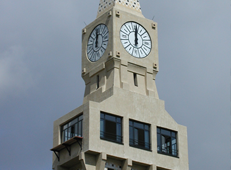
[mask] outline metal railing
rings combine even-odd
[[[104,131],[100,131],[100,138],[103,139],[114,142],[121,143],[122,143],[123,139],[123,137],[119,135],[114,134],[105,132]]]
[[[158,146],[158,153],[159,153],[163,154],[177,157],[178,155],[178,150],[172,149],[169,147],[165,147],[163,148],[162,146]]]
[[[143,149],[150,150],[151,148],[151,144],[152,143],[143,141],[139,140],[136,140],[131,138],[129,139],[130,143],[129,141],[130,145],[131,146]]]

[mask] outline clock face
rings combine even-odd
[[[99,24],[99,25],[95,27],[93,31],[92,31],[88,41],[87,48],[87,55],[89,60],[93,62],[94,62],[100,59],[103,55],[106,50],[108,44],[109,36],[109,32],[107,26],[103,24]]]
[[[145,28],[141,25],[135,22],[127,22],[121,27],[120,34],[120,38],[123,45],[123,46],[129,54],[137,58],[144,58],[150,54],[152,46],[152,42],[150,37],[148,33]]]

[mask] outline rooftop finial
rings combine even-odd
[[[101,15],[110,8],[114,7],[113,6],[117,5],[129,8],[130,9],[137,11],[135,12],[140,12],[141,14],[141,9],[139,0],[100,0],[98,11],[97,17]]]

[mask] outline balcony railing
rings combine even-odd
[[[100,138],[106,140],[118,143],[122,143],[123,139],[123,137],[119,135],[114,134],[105,132],[104,131],[100,131]]]
[[[130,146],[131,146],[143,149],[150,150],[151,150],[151,143],[139,140],[137,140],[130,138]]]
[[[159,146],[157,147],[158,153],[167,155],[171,156],[178,157],[178,150],[172,149],[169,147],[161,147]]]

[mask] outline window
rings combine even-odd
[[[104,113],[101,113],[100,118],[101,116],[100,123],[100,138],[103,139],[119,143],[122,143],[122,119],[123,118],[119,117]]]
[[[129,133],[130,141],[129,139],[130,146],[132,146],[140,148],[149,150],[151,149],[150,138],[150,125],[142,123],[135,121],[130,120],[129,123]]]
[[[82,127],[83,115],[82,115],[78,116],[78,117],[74,119],[62,126],[61,131],[62,142],[64,142],[70,139],[75,136],[79,136],[82,137]]]
[[[133,73],[134,83],[134,85],[138,87],[138,86],[137,73]]]
[[[176,157],[178,156],[177,145],[177,132],[176,132],[169,130],[161,128],[157,128],[157,149],[158,153],[166,154],[167,155],[176,156]]]

